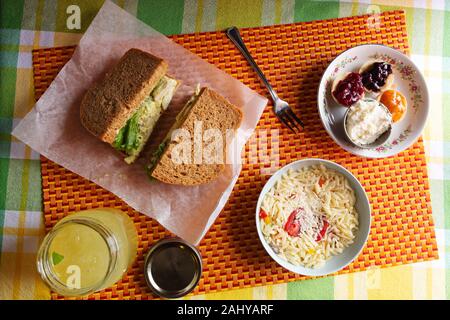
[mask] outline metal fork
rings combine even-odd
[[[297,117],[290,107],[288,103],[280,98],[274,90],[250,54],[241,37],[239,31],[236,27],[231,27],[226,30],[226,34],[240,51],[252,67],[264,84],[269,92],[272,98],[274,104],[273,107],[274,112],[279,120],[293,132],[295,133],[296,128],[298,132],[300,131],[299,124],[303,129],[304,125],[303,122]]]

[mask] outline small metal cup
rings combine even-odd
[[[351,107],[348,107],[345,113],[344,117],[343,124],[345,135],[348,141],[352,143],[354,145],[361,148],[368,149],[376,148],[384,144],[389,138],[391,134],[392,130],[392,122],[390,125],[388,129],[373,142],[369,144],[360,144],[353,141],[350,137],[347,131],[347,118]],[[390,113],[390,112],[382,103],[378,102],[383,108],[385,108],[386,112]]]
[[[196,247],[179,238],[167,238],[159,241],[151,247],[146,257],[144,267],[144,273],[147,284],[154,293],[162,297],[171,299],[181,297],[192,291],[197,285],[201,277],[202,269],[202,261],[200,253]]]

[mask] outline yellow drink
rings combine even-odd
[[[38,254],[38,269],[42,277],[53,290],[63,295],[79,296],[88,294],[109,287],[120,279],[133,262],[137,251],[137,234],[132,220],[120,210],[104,208],[83,211],[69,215],[57,223],[50,233],[45,238]]]

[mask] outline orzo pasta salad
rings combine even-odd
[[[355,208],[356,199],[355,194],[348,181],[343,175],[322,165],[315,165],[295,170],[289,170],[275,184],[264,197],[259,214],[262,232],[266,241],[280,257],[295,265],[300,265],[310,268],[316,268],[321,266],[334,255],[338,255],[347,247],[353,243],[358,226],[358,214]]]

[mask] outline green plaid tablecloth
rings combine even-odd
[[[354,2],[346,1],[255,0],[115,0],[117,4],[164,34],[174,34],[218,30],[229,26],[248,27],[340,17],[396,9],[405,9],[412,58],[423,72],[427,80],[431,98],[431,111],[424,134],[432,198],[432,206],[437,235],[440,259],[435,261],[306,281],[198,296],[192,298],[305,299],[444,299],[450,298],[450,1],[401,1],[395,0]],[[39,155],[26,146],[11,137],[10,133],[14,127],[34,105],[34,99],[31,52],[34,48],[76,44],[104,1],[98,0],[0,0],[0,249],[0,299],[49,299],[49,292],[39,279],[35,270],[35,256],[43,231]],[[68,16],[67,9],[71,5],[78,5],[81,10],[81,30],[67,30],[66,20]]]

